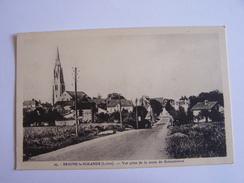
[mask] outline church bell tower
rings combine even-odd
[[[63,74],[63,68],[62,70],[59,54],[59,50],[57,47],[57,56],[54,69],[54,75],[53,92],[53,106],[56,103],[61,95],[65,90],[65,86]]]

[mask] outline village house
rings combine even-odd
[[[108,101],[107,102],[107,110],[109,114],[114,113],[112,112],[120,111],[120,102],[121,104],[121,111],[126,110],[129,112],[132,112],[133,110],[133,105],[132,101],[125,99],[112,99]]]
[[[193,118],[194,122],[211,122],[211,120],[208,115],[208,113],[210,113],[214,111],[216,111],[223,114],[224,112],[224,107],[219,104],[218,101],[210,101],[206,100],[203,102],[199,102],[194,106],[193,106],[191,110],[193,113]]]
[[[94,98],[92,99],[93,101],[96,105],[96,110],[97,114],[103,113],[106,114],[108,113],[107,108],[107,99],[98,98]]]
[[[185,97],[182,97],[178,100],[171,99],[170,102],[171,106],[173,106],[175,110],[179,110],[180,105],[184,110],[186,113],[190,104],[190,100]]]
[[[41,102],[34,99],[30,100],[27,100],[23,102],[23,108],[24,112],[28,112],[33,111],[39,107],[42,107]]]
[[[82,117],[79,117],[82,122],[93,122],[95,117],[94,112],[95,114],[95,103],[91,100],[89,96],[87,96],[84,92],[80,91],[78,91],[77,94],[77,103],[78,115]],[[74,112],[75,106],[75,92],[73,91],[66,91],[62,93],[58,100],[55,104],[54,107],[60,114],[64,116],[64,118],[74,118],[75,116],[75,110]]]
[[[45,102],[47,103],[41,103],[41,105],[45,112],[47,113],[48,111],[53,109],[53,107],[51,103]]]

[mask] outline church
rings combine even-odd
[[[56,110],[65,118],[74,118],[74,114],[75,114],[74,110],[75,106],[75,91],[66,91],[65,88],[64,76],[63,69],[61,65],[60,57],[59,53],[59,49],[57,47],[57,55],[54,68],[54,74],[53,89],[52,87],[53,93],[53,105]],[[95,104],[87,94],[81,91],[77,91],[77,106],[78,110],[79,118],[82,122],[94,122],[95,110]]]

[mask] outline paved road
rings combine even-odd
[[[167,157],[164,150],[165,146],[165,137],[167,132],[166,123],[160,120],[150,129],[144,129],[134,130],[123,132],[118,132],[117,134],[103,137],[71,146],[55,151],[34,157],[33,157],[28,161],[92,161],[125,160],[132,160],[155,159],[167,159]]]

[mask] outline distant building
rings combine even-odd
[[[120,110],[120,102],[121,104],[121,111],[126,110],[129,112],[132,112],[133,110],[133,105],[132,101],[125,99],[112,99],[108,101],[107,104],[107,110],[110,115],[112,113]]]
[[[171,106],[172,106],[176,109],[174,110],[179,110],[180,105],[182,108],[183,106],[183,108],[186,113],[190,105],[190,101],[189,99],[185,97],[181,97],[179,100],[170,99],[170,102]]]
[[[203,102],[199,102],[194,106],[192,107],[191,111],[193,112],[193,116],[194,122],[202,122],[211,121],[211,119],[206,115],[205,117],[201,116],[200,117],[200,113],[203,113],[207,111],[208,112],[217,111],[221,113],[224,113],[224,107],[219,104],[218,101],[210,101],[206,100]]]
[[[70,114],[72,111],[72,114],[74,110],[72,110],[72,106],[74,106],[74,101],[58,101],[54,104],[54,108],[63,116]]]
[[[51,103],[45,102],[47,103],[41,103],[41,105],[45,112],[47,113],[48,111],[53,109],[53,107]]]
[[[107,108],[107,99],[97,98],[93,98],[92,100],[96,105],[97,112],[98,114],[103,113],[108,113]]]
[[[30,100],[27,100],[23,102],[23,108],[24,112],[28,112],[33,111],[39,107],[42,107],[41,102],[34,99]]]
[[[74,101],[75,99],[75,91],[64,91],[60,96],[58,99],[58,101]],[[87,94],[82,91],[77,91],[77,99],[85,98],[89,98]],[[86,99],[88,100],[92,101],[90,99]]]
[[[97,114],[103,113],[106,114],[108,113],[108,111],[103,109],[104,108],[99,108],[98,106],[97,110]]]

